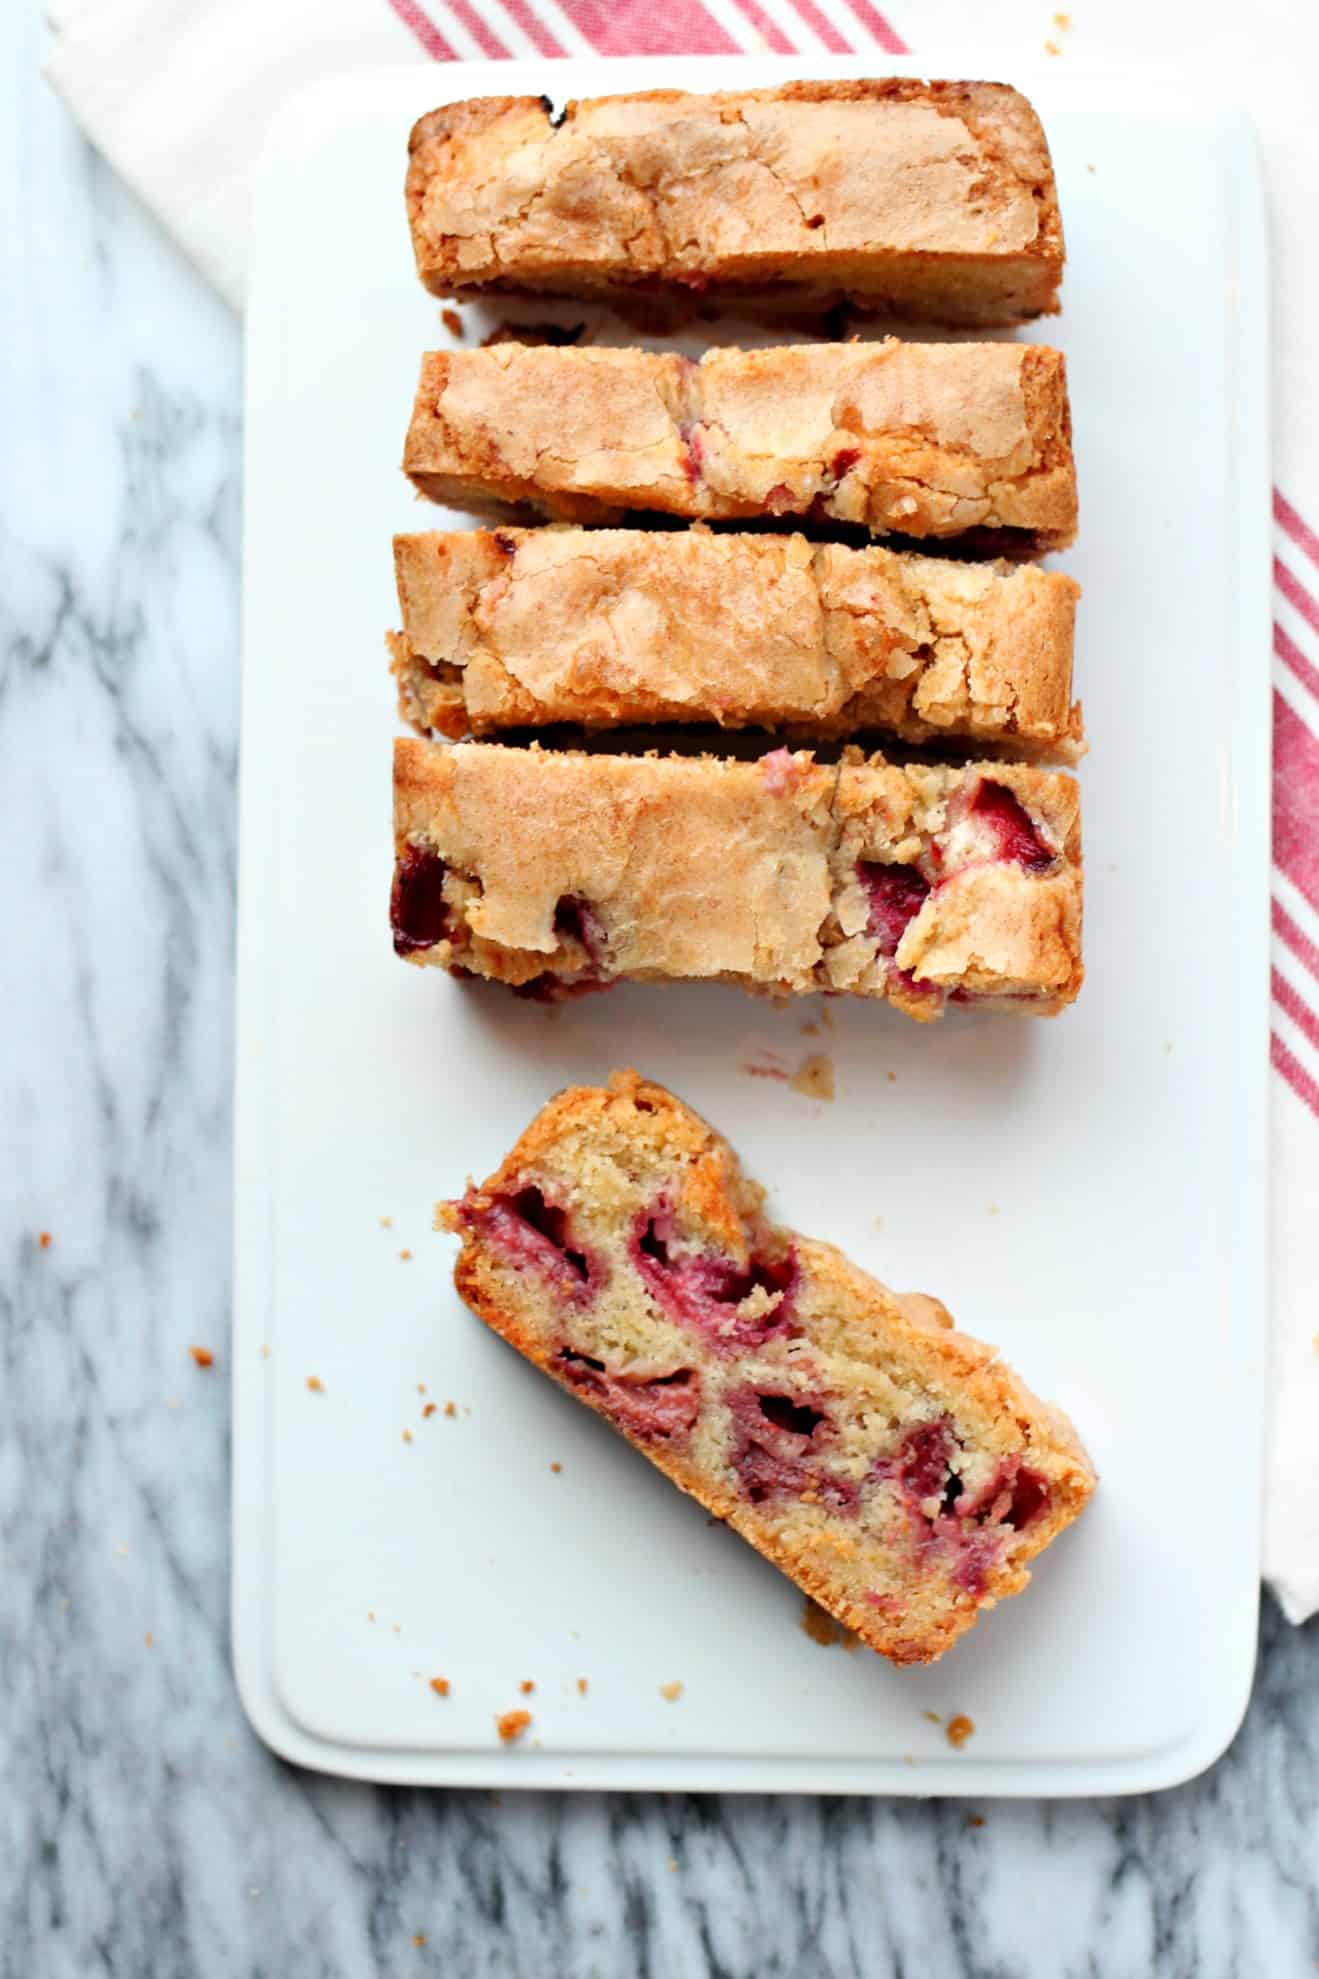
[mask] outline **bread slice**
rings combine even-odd
[[[426,354],[405,448],[404,468],[423,495],[463,508],[522,504],[569,522],[610,522],[644,509],[699,521],[815,517],[913,538],[964,539],[975,547],[1029,553],[1066,546],[1075,535],[1077,503],[1064,359],[1050,347],[1015,343],[913,344],[891,339],[880,342],[708,350],[698,363],[671,352],[511,344]]]
[[[947,561],[885,549],[814,545],[801,536],[719,534],[699,525],[674,532],[553,529],[399,535],[393,545],[403,632],[390,640],[402,717],[420,731],[458,738],[560,722],[596,727],[666,722],[781,728],[802,739],[884,729],[916,744],[952,737],[1023,760],[1074,762],[1084,750],[1080,709],[1070,697],[1076,583],[1033,566]]]
[[[941,1015],[949,1001],[1051,1015],[1075,998],[1082,978],[1079,792],[1071,777],[1020,765],[897,766],[859,756],[831,766],[783,749],[752,763],[703,757],[613,756],[463,742],[447,748],[408,737],[395,742],[396,860],[391,910],[396,950],[410,961],[504,982],[528,995],[555,998],[632,979],[714,979],[775,995],[831,990],[887,1001],[922,1022]]]
[[[1087,1505],[1096,1475],[1068,1419],[1036,1398],[987,1345],[954,1331],[947,1311],[925,1295],[895,1295],[830,1246],[772,1226],[728,1143],[667,1091],[630,1071],[613,1075],[607,1089],[571,1088],[547,1104],[491,1178],[437,1211],[437,1223],[462,1237],[456,1288],[474,1313],[534,1364],[606,1418],[676,1484],[737,1531],[873,1649],[900,1665],[936,1660],[994,1604],[1027,1585],[1029,1564]]]
[[[418,275],[435,295],[548,294],[678,304],[790,302],[797,310],[840,303],[947,324],[996,325],[1057,311],[1065,248],[1048,145],[1033,109],[1016,90],[1000,84],[896,79],[793,83],[777,88],[705,95],[663,90],[570,103],[557,123],[545,98],[484,98],[445,105],[422,118],[410,135],[406,196]]]

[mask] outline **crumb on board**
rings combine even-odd
[[[684,1683],[678,1679],[662,1684],[658,1687],[659,1695],[667,1701],[676,1702],[681,1698],[684,1690]]]
[[[523,1709],[515,1709],[496,1716],[495,1723],[499,1739],[504,1744],[510,1744],[521,1738],[533,1721],[530,1711]]]
[[[326,1393],[322,1379],[316,1375],[309,1375],[306,1379],[306,1388],[313,1393]]]
[[[451,1687],[450,1681],[446,1677],[436,1676],[429,1679],[429,1687],[439,1697],[446,1698],[450,1695]]]
[[[451,1400],[445,1402],[443,1413],[448,1418],[454,1418],[457,1413],[455,1403]]]
[[[974,1733],[976,1729],[974,1722],[964,1714],[959,1713],[950,1718],[945,1728],[945,1735],[950,1745],[957,1749],[961,1748]]]
[[[791,1088],[805,1096],[823,1101],[832,1101],[835,1097],[835,1079],[832,1059],[825,1054],[815,1053],[805,1057],[789,1081]]]
[[[452,307],[446,307],[441,312],[441,320],[444,326],[453,337],[461,339],[464,334],[463,320],[458,310]]]
[[[42,1230],[38,1236],[39,1247],[44,1251],[50,1250],[53,1242],[53,1237],[51,1232],[47,1230]]]
[[[400,1261],[411,1261],[414,1256],[410,1248],[402,1248],[398,1254]]]
[[[519,1690],[522,1695],[528,1695],[533,1693],[535,1689],[535,1680],[525,1679],[519,1683]]]
[[[576,1687],[579,1695],[584,1696],[588,1693],[588,1680],[583,1677],[579,1677],[576,1681]]]
[[[208,1348],[198,1345],[192,1345],[189,1350],[191,1356],[198,1368],[211,1368],[214,1364],[214,1353]]]
[[[559,1474],[562,1472],[562,1464],[558,1461],[552,1461],[549,1467],[552,1473]]]
[[[437,1405],[433,1402],[427,1402],[424,1406],[422,1412],[423,1419],[428,1419],[437,1413]]]

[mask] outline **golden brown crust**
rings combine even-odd
[[[849,753],[839,766],[783,750],[752,764],[700,758],[611,756],[399,739],[395,756],[395,944],[409,959],[548,993],[628,979],[719,979],[775,995],[829,989],[888,1001],[922,1022],[939,1016],[950,997],[1051,1016],[1075,998],[1082,978],[1079,792],[1071,777],[1020,765],[897,766]],[[422,926],[409,911],[408,890],[419,861],[434,878],[431,912]]]
[[[489,98],[447,105],[422,118],[411,133],[405,196],[418,273],[431,292],[449,297],[479,291],[624,297],[662,293],[670,308],[722,296],[825,308],[839,301],[928,321],[990,326],[1055,312],[1064,251],[1052,166],[1038,118],[1023,97],[1005,85],[898,79],[788,84],[782,88],[700,95],[664,90],[571,103],[557,126],[543,98]]]
[[[956,1331],[939,1303],[918,1294],[897,1296],[830,1247],[772,1227],[761,1216],[761,1192],[745,1179],[728,1143],[669,1092],[629,1071],[612,1075],[607,1089],[570,1088],[549,1102],[495,1173],[460,1204],[441,1204],[436,1221],[464,1238],[454,1277],[463,1301],[522,1355],[610,1421],[674,1483],[731,1526],[867,1644],[896,1663],[922,1663],[939,1657],[989,1607],[1028,1584],[1028,1564],[1083,1510],[1095,1486],[1095,1473],[1069,1420],[1027,1388],[989,1346]],[[743,1378],[837,1414],[859,1399],[849,1417],[839,1477],[863,1478],[873,1457],[874,1421],[888,1413],[899,1436],[924,1422],[956,1422],[963,1487],[971,1493],[996,1466],[1024,1465],[1045,1488],[1043,1509],[1018,1531],[1010,1528],[973,1591],[938,1550],[905,1544],[910,1528],[829,1513],[827,1488],[802,1491],[796,1504],[752,1502],[730,1468],[717,1398],[742,1386]],[[625,1232],[662,1188],[677,1225],[742,1268],[755,1253],[792,1257],[795,1337],[746,1348],[736,1363],[670,1324],[632,1280]],[[531,1184],[564,1209],[580,1242],[605,1266],[605,1288],[586,1309],[556,1302],[532,1269],[513,1267],[489,1233],[489,1214]],[[572,1376],[584,1353],[650,1376],[676,1362],[695,1375],[703,1400],[702,1420],[678,1441],[637,1427],[613,1410],[607,1388]]]
[[[698,525],[684,532],[553,529],[399,535],[393,543],[403,634],[390,640],[402,718],[420,730],[457,738],[555,722],[600,727],[668,721],[782,728],[803,739],[884,728],[916,743],[951,735],[1026,760],[1075,762],[1084,750],[1080,709],[1070,698],[1076,586],[1070,578],[1029,565],[953,562],[886,550],[812,544],[798,536],[718,534]]]
[[[426,354],[405,449],[404,468],[423,494],[459,505],[526,504],[567,521],[614,522],[631,509],[709,520],[809,514],[909,537],[952,538],[976,531],[1040,548],[1063,548],[1076,534],[1076,488],[1063,357],[1049,347],[1015,344],[916,344],[886,342],[709,350],[700,361],[631,349],[500,346]]]

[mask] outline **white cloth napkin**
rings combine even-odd
[[[1319,180],[1319,121],[1313,93],[1319,14],[1290,0],[1255,0],[1248,23],[1224,0],[1192,5],[1189,0],[1085,0],[1067,12],[1005,0],[993,12],[991,42],[979,0],[897,0],[886,16],[868,0],[636,0],[287,0],[274,9],[263,0],[56,0],[50,76],[84,129],[235,307],[242,307],[249,181],[273,112],[292,91],[309,82],[409,60],[600,53],[775,51],[802,55],[874,50],[879,73],[887,51],[989,47],[1002,74],[1049,59],[1093,69],[1191,71],[1241,100],[1254,118],[1264,160],[1272,224],[1276,574],[1272,1151],[1274,1376],[1264,1572],[1294,1622],[1319,1610],[1319,361],[1319,250],[1313,208]],[[1267,1288],[1260,1287],[1259,1324],[1266,1324]]]

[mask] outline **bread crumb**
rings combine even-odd
[[[463,321],[458,311],[451,307],[447,307],[441,311],[441,321],[450,334],[456,338],[461,339],[464,334]]]
[[[414,1441],[410,1429],[404,1428],[402,1432],[402,1439],[405,1443],[410,1444]]]
[[[896,1083],[897,1075],[895,1071],[889,1070],[886,1075],[888,1083]]]
[[[972,1828],[982,1828],[985,1824],[985,1817],[973,1814],[968,1817],[968,1826]]]
[[[368,1611],[367,1616],[368,1622],[374,1624],[377,1618],[375,1611]]]
[[[586,1696],[588,1689],[588,1680],[583,1677],[579,1677],[576,1681],[576,1688],[580,1696]]]
[[[449,1680],[441,1675],[429,1679],[429,1686],[436,1695],[442,1698],[447,1698],[450,1694],[451,1686]]]
[[[400,1261],[411,1261],[413,1257],[412,1249],[404,1248],[398,1254]]]
[[[996,1203],[991,1202],[987,1206],[987,1213],[993,1217],[997,1217],[1000,1213],[1000,1206]]]
[[[383,1214],[379,1219],[380,1226],[385,1229],[392,1229],[393,1225],[393,1218]]]
[[[199,1368],[211,1368],[214,1364],[214,1355],[212,1351],[202,1346],[192,1345],[189,1350],[192,1358]]]
[[[495,1723],[500,1742],[510,1744],[521,1738],[533,1721],[531,1713],[525,1709],[515,1709],[496,1716]]]
[[[937,1725],[942,1724],[942,1718],[938,1713],[927,1709],[922,1714],[925,1719],[932,1723]]]
[[[1070,14],[1065,12],[1055,12],[1053,16],[1053,25],[1064,33],[1070,31],[1072,23]]]
[[[813,1037],[819,1035],[820,1027],[818,1023],[814,1021],[810,1021],[805,1023],[800,1027],[802,1035]]]
[[[316,1393],[322,1393],[326,1392],[322,1381],[319,1376],[309,1375],[306,1379],[306,1386],[309,1391]]]
[[[794,1090],[808,1097],[831,1102],[835,1097],[835,1081],[832,1060],[826,1054],[810,1054],[804,1059],[789,1082]]]
[[[39,1233],[38,1238],[39,1247],[44,1251],[50,1250],[53,1242],[53,1237],[51,1231],[44,1230]]]
[[[1086,165],[1086,171],[1092,174],[1096,173],[1097,168],[1092,162]]]
[[[1059,44],[1051,40],[1044,41],[1044,51],[1051,56],[1060,56],[1062,51]]]
[[[884,1217],[881,1215],[873,1218],[873,1228],[878,1232],[883,1230],[884,1224]]]
[[[457,1412],[454,1402],[450,1400],[445,1403],[443,1412],[446,1417],[450,1418],[454,1418]]]
[[[148,1649],[153,1648],[155,1639],[152,1631],[147,1630],[144,1635],[144,1646]]]
[[[741,1067],[742,1071],[750,1076],[777,1080],[788,1084],[791,1076],[785,1067],[769,1063],[746,1062]],[[774,1054],[762,1053],[762,1057],[769,1058]]]
[[[1319,1331],[1312,1337],[1312,1346],[1316,1353],[1319,1353]]]
[[[423,1408],[422,1413],[423,1419],[428,1419],[437,1413],[437,1405],[433,1402],[427,1402]]]
[[[268,1360],[271,1356],[272,1348],[267,1344],[262,1344],[260,1351],[262,1359]]]
[[[684,1685],[678,1679],[658,1686],[659,1694],[665,1699],[672,1702],[676,1701],[683,1695]]]
[[[949,1719],[945,1729],[945,1734],[949,1744],[959,1750],[974,1733],[976,1729],[974,1722],[967,1716],[959,1713]]]
[[[562,1472],[562,1464],[557,1461],[552,1461],[549,1467],[552,1473],[559,1474]]]
[[[519,1687],[521,1694],[526,1695],[532,1694],[535,1689],[535,1685],[534,1680],[527,1679],[520,1682]]]

